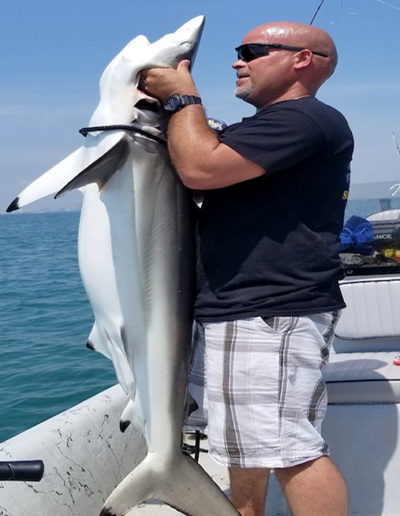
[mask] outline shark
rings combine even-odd
[[[158,500],[189,516],[234,516],[239,514],[225,495],[196,461],[182,452],[182,429],[186,391],[187,360],[191,339],[194,266],[193,217],[194,205],[190,194],[179,179],[170,161],[165,140],[165,113],[157,100],[146,95],[140,88],[140,71],[150,67],[176,67],[180,60],[189,59],[193,63],[204,24],[204,16],[196,16],[176,30],[152,43],[143,35],[137,36],[108,64],[100,80],[100,99],[87,127],[80,131],[85,137],[84,144],[25,188],[7,208],[8,213],[49,195],[59,196],[77,188],[83,195],[78,241],[79,270],[96,320],[88,338],[88,346],[112,360],[120,384],[129,397],[129,402],[121,418],[121,430],[131,423],[141,428],[147,444],[147,455],[114,490],[105,502],[100,516],[123,516],[140,503],[152,500]]]

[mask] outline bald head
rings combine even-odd
[[[324,57],[314,54],[315,59],[313,59],[312,68],[308,72],[312,71],[313,79],[318,83],[318,87],[334,73],[338,58],[335,45],[330,35],[323,30],[314,26],[292,22],[272,22],[255,27],[243,38],[243,43],[257,42],[262,43],[277,43],[309,49],[309,50],[327,55],[329,57]]]

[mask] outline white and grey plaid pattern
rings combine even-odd
[[[220,323],[206,323],[198,329],[195,348],[196,354],[191,372],[189,389],[201,408],[197,416],[199,422],[209,414],[208,433],[211,454],[217,462],[230,466],[279,468],[296,465],[328,454],[328,448],[319,431],[326,411],[327,400],[325,384],[320,369],[328,361],[330,344],[337,319],[337,312],[297,317],[277,317],[266,319],[259,317]],[[204,339],[206,343],[206,356],[207,384],[205,400],[198,398],[202,389],[203,369],[201,361]],[[205,409],[203,401],[208,405]]]

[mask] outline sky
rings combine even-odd
[[[193,69],[193,74],[208,115],[233,123],[254,113],[255,108],[234,97],[235,73],[231,66],[235,59],[235,48],[250,29],[265,22],[287,20],[309,24],[322,0],[239,1],[233,0],[180,0],[176,1],[154,0],[150,2],[131,0],[15,0],[3,3],[0,23],[0,214],[23,188],[83,143],[79,128],[86,126],[98,101],[98,81],[108,62],[135,36],[143,34],[153,41],[201,13],[206,16],[206,22],[201,43]],[[352,183],[383,181],[400,182],[400,155],[395,146],[395,137],[400,144],[400,0],[325,0],[317,14],[313,24],[329,32],[335,41],[340,56],[336,72],[320,90],[316,97],[340,110],[347,118],[355,138],[355,151],[352,167]],[[72,209],[79,209],[81,195],[77,192],[58,200],[46,199],[25,208],[24,212]]]

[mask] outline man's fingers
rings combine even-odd
[[[195,88],[190,72],[190,60],[185,59],[179,62],[177,69],[171,68],[153,68],[143,69],[140,73],[138,84],[139,89],[149,95],[157,98],[161,101],[165,101],[171,94],[194,94]]]
[[[177,67],[177,71],[181,71],[186,69],[188,71],[190,70],[190,66],[191,64],[190,60],[186,59],[181,61],[180,61]]]

